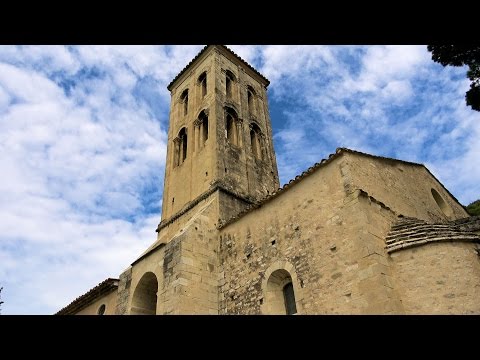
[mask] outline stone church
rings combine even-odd
[[[60,310],[57,314],[397,314],[480,314],[480,217],[470,217],[465,209],[424,165],[340,148],[280,188],[267,99],[268,80],[240,57],[224,46],[206,46],[168,85],[171,101],[161,223],[156,228],[157,240],[132,262],[117,279],[109,278]]]

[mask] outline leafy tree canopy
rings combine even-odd
[[[469,214],[473,216],[478,215],[480,215],[480,199],[478,200],[477,200],[468,205],[466,208]]]
[[[445,66],[449,65],[454,66],[461,66],[466,65],[470,68],[467,72],[467,77],[471,80],[470,89],[466,93],[466,104],[472,107],[473,110],[480,111],[480,45],[428,45],[427,48],[432,54],[432,60]]]

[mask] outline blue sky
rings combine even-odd
[[[204,46],[0,46],[0,171],[0,286],[4,286],[2,314],[52,314],[109,276],[116,277],[156,238],[155,228],[160,220],[170,96],[166,86]],[[283,184],[340,147],[347,147],[368,153],[422,163],[465,205],[480,197],[480,114],[465,105],[464,96],[469,87],[465,68],[444,67],[433,62],[425,46],[229,46],[271,81],[268,93],[280,179]]]

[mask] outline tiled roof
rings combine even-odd
[[[329,163],[334,159],[340,155],[342,148],[338,148],[335,154],[330,154],[328,159],[322,159],[320,163],[316,163],[305,171],[298,175],[276,191],[271,194],[267,196],[263,199],[247,207],[242,211],[231,218],[226,220],[218,225],[217,228],[220,229],[242,217],[251,211],[258,208],[287,190],[292,186],[297,183],[301,180],[314,172],[319,168],[324,166]]]
[[[111,292],[117,290],[118,286],[119,279],[108,278],[96,286],[83,295],[78,297],[68,305],[57,312],[55,315],[72,315],[76,313],[94,301],[98,298]]]
[[[480,236],[472,232],[466,231],[462,225],[473,220],[469,218],[464,222],[453,221],[446,224],[430,224],[422,220],[416,218],[399,216],[398,220],[392,225],[391,229],[386,238],[386,248],[389,253],[408,248],[414,247],[433,242],[473,242],[480,243]]]
[[[379,159],[388,160],[411,165],[420,166],[424,167],[429,174],[440,184],[443,188],[461,207],[465,209],[465,205],[464,207],[456,198],[430,171],[424,164],[416,163],[402,160],[374,155],[353,150],[346,148],[340,148],[341,151],[348,152],[358,154],[369,157]],[[338,151],[340,149],[337,149],[337,153]]]
[[[267,86],[270,84],[269,80],[259,72],[247,62],[234,52],[225,46],[223,45],[207,45],[187,64],[169,84],[167,87],[168,90],[171,90],[171,87],[182,74],[186,72],[189,67],[210,47],[216,46],[221,48],[233,55],[238,59],[251,70],[265,81]]]
[[[267,196],[263,199],[247,207],[242,211],[231,218],[226,220],[218,225],[217,228],[220,229],[242,217],[251,211],[258,208],[279,195],[303,179],[329,163],[340,156],[344,153],[350,153],[370,157],[370,158],[386,160],[411,165],[424,167],[428,172],[447,192],[460,206],[464,207],[441,183],[423,164],[416,163],[392,158],[373,155],[341,147],[343,148],[337,148],[335,153],[329,155],[328,159],[323,159],[318,163],[316,163],[290,181],[273,193]]]

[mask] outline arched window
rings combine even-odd
[[[177,137],[177,138],[174,139],[174,166],[178,166],[182,164],[185,160],[187,156],[187,135],[186,128],[182,128],[179,133]]]
[[[183,105],[183,109],[184,115],[187,115],[188,111],[188,89],[185,89],[182,93],[180,97],[181,101]]]
[[[103,304],[98,308],[97,313],[97,315],[103,315],[105,314],[106,306],[107,305]]]
[[[202,147],[206,145],[205,144],[208,139],[209,132],[208,117],[205,111],[203,110],[199,115],[198,119],[199,125],[200,135],[199,133],[200,139],[200,143]]]
[[[226,137],[228,142],[234,145],[239,146],[240,142],[239,140],[238,127],[238,117],[236,111],[231,108],[227,107],[225,112],[226,128]]]
[[[294,291],[292,282],[288,282],[283,288],[283,292],[286,310],[287,315],[297,314]]]
[[[143,275],[135,289],[132,300],[132,304],[130,313],[136,315],[156,315],[157,301],[158,283],[157,278],[154,273],[148,272]]]
[[[431,191],[433,197],[436,203],[443,213],[449,218],[451,218],[453,214],[453,212],[451,208],[444,200],[441,196],[436,190],[432,188]]]
[[[247,96],[248,110],[250,115],[254,115],[255,113],[255,93],[254,89],[250,86],[248,86],[247,89]]]
[[[252,123],[250,126],[250,132],[251,150],[254,157],[261,160],[262,158],[262,154],[263,150],[261,133],[260,129],[256,124]]]
[[[289,315],[297,313],[296,303],[292,279],[289,272],[283,269],[280,269],[273,272],[270,276],[267,283],[265,305],[265,314],[283,314]]]
[[[184,128],[183,127],[179,134],[179,136],[181,144],[181,154],[180,158],[182,163],[184,162],[187,156],[187,138],[186,129]]]
[[[226,128],[227,136],[226,134],[227,140],[231,143],[235,142],[234,141],[234,136],[235,128],[234,130],[235,125],[235,121],[232,115],[227,113],[226,118]]]
[[[201,93],[202,99],[207,93],[207,76],[206,72],[204,72],[199,76],[198,81],[198,82],[201,88]]]
[[[231,98],[232,96],[233,91],[232,90],[233,84],[235,80],[235,76],[234,75],[230,70],[226,70],[226,94],[227,98]]]

